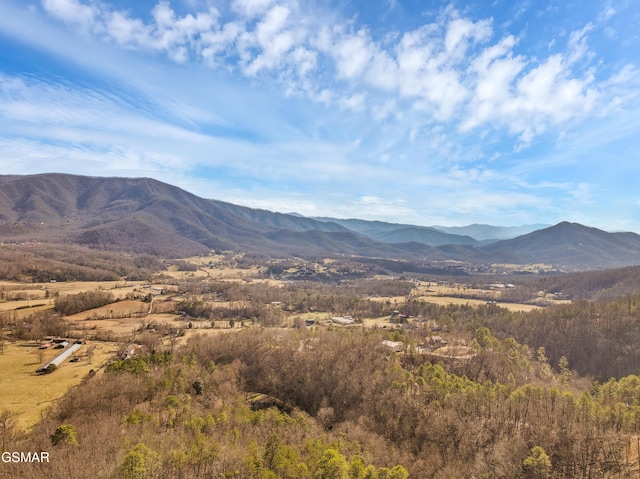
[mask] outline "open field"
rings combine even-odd
[[[470,288],[464,285],[450,286],[435,285],[430,283],[424,284],[418,283],[418,286],[412,290],[410,296],[378,297],[371,298],[372,301],[386,303],[386,302],[399,307],[409,299],[422,301],[445,306],[448,305],[468,305],[476,307],[487,304],[487,301],[491,301],[498,306],[505,308],[511,311],[530,311],[541,308],[540,306],[529,304],[523,304],[504,302],[500,301],[501,292],[498,290]],[[476,298],[460,297],[461,295],[470,296],[475,296]],[[478,297],[487,299],[476,299]]]
[[[0,302],[0,312],[7,311],[20,310],[27,309],[33,311],[35,308],[39,308],[43,305],[49,308],[53,306],[53,299],[31,299],[29,300],[18,300],[12,301]]]
[[[0,297],[0,311],[4,311],[16,309],[21,306],[30,305],[40,303],[53,304],[54,298],[59,295],[70,295],[88,291],[101,290],[109,291],[118,299],[125,298],[128,294],[140,289],[144,282],[120,281],[116,281],[84,282],[80,281],[66,282],[56,282],[36,284],[30,283],[22,283],[14,281],[0,281],[0,293],[4,293],[4,297]]]
[[[141,301],[131,300],[123,300],[100,307],[68,316],[66,319],[73,321],[92,319],[104,319],[130,317],[149,310],[149,305]]]
[[[3,409],[16,413],[18,426],[23,429],[28,429],[38,422],[43,411],[61,397],[72,387],[78,385],[91,369],[98,370],[118,349],[117,343],[92,342],[82,346],[77,355],[82,359],[76,363],[64,362],[53,374],[39,375],[35,373],[36,369],[54,356],[63,350],[57,349],[38,350],[38,343],[28,342],[16,342],[5,346],[4,352],[0,354],[0,403]]]
[[[239,268],[233,265],[234,260],[224,255],[214,254],[184,258],[182,261],[196,267],[197,271],[178,271],[176,267],[170,267],[164,274],[177,279],[195,278],[219,280],[251,278],[259,274],[263,268],[256,266],[248,268]]]
[[[77,335],[88,338],[103,337],[109,332],[119,339],[129,338],[136,332],[150,324],[166,325],[171,328],[180,329],[185,329],[188,323],[179,315],[167,313],[141,314],[139,305],[149,309],[147,304],[134,301],[122,301],[123,305],[119,310],[113,308],[117,303],[86,311],[65,318],[73,322],[72,331]],[[193,322],[194,328],[206,324],[207,328],[211,323],[207,322]]]
[[[473,299],[469,298],[462,298],[446,296],[437,296],[421,296],[417,298],[423,301],[441,305],[468,305],[476,307],[486,304],[486,300]],[[511,311],[521,311],[526,312],[541,308],[539,306],[527,304],[507,303],[496,301],[496,306],[502,307]]]

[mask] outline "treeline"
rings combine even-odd
[[[93,290],[76,294],[63,296],[59,296],[55,299],[54,304],[55,310],[64,315],[70,315],[92,309],[101,307],[114,302],[115,300],[113,294],[107,291],[97,290]]]
[[[461,320],[470,327],[485,325],[497,336],[502,338],[513,337],[535,349],[544,346],[551,361],[556,365],[562,356],[567,358],[571,367],[582,375],[591,376],[600,381],[605,381],[612,377],[618,377],[640,373],[640,295],[632,295],[604,301],[579,301],[564,305],[560,305],[526,313],[511,313],[499,308],[481,308]]]
[[[418,318],[459,335],[468,336],[481,326],[487,326],[496,337],[503,339],[512,337],[536,350],[540,347],[546,348],[549,359],[556,368],[561,357],[567,358],[571,367],[584,376],[590,376],[602,381],[640,372],[640,294],[599,301],[576,301],[570,304],[553,306],[530,312],[512,312],[494,305],[475,307],[464,305],[438,305],[415,299],[397,303],[378,300],[375,296],[406,296],[413,285],[407,281],[361,280],[330,284],[300,281],[283,286],[274,286],[264,283],[194,282],[192,287],[187,287],[197,299],[181,302],[177,307],[195,318],[250,321],[270,326],[282,325],[286,315],[319,311],[362,318],[389,317],[395,309],[414,319]],[[279,303],[279,308],[274,308],[270,303]],[[226,301],[219,305],[216,301]]]
[[[563,274],[552,274],[541,276],[534,275],[510,277],[509,282],[516,284],[516,288],[504,290],[500,299],[513,302],[527,302],[535,299],[539,290],[551,293],[560,293],[562,299],[577,300],[588,300],[613,299],[620,296],[632,294],[640,290],[640,266]],[[504,282],[503,278],[495,278],[495,282]]]
[[[244,302],[239,302],[233,303],[227,306],[217,306],[213,303],[198,301],[182,301],[176,304],[176,311],[184,312],[195,319],[239,321],[249,321],[258,323],[264,326],[278,326],[282,325],[286,316],[283,310],[278,308],[263,304],[255,304]]]
[[[9,331],[13,340],[40,340],[47,336],[62,337],[68,337],[70,330],[70,324],[57,315],[53,314],[49,309],[45,311],[40,311],[27,315],[18,315],[14,312],[0,312],[0,331]]]
[[[160,259],[149,255],[136,255],[92,250],[78,246],[46,244],[27,244],[23,245],[8,245],[0,246],[0,279],[28,282],[73,281],[115,281],[124,278],[131,280],[142,280],[149,279],[152,273],[161,270],[164,266]]]
[[[413,282],[378,280],[345,281],[339,284],[328,284],[305,281],[298,281],[285,286],[275,286],[264,283],[201,282],[195,281],[182,287],[198,298],[181,302],[177,307],[195,317],[211,319],[230,316],[227,310],[235,310],[237,319],[248,319],[253,318],[260,322],[263,314],[270,316],[272,309],[265,306],[275,303],[280,303],[284,311],[302,313],[317,311],[331,312],[358,317],[376,317],[391,314],[397,306],[392,304],[370,299],[379,296],[404,296],[409,294],[413,286]],[[233,304],[220,306],[215,303],[222,301]]]
[[[576,300],[581,299],[593,300],[600,299],[609,299],[634,293],[640,290],[640,266],[622,268],[550,276],[538,279],[535,283],[535,288],[552,292],[562,292],[567,298]]]

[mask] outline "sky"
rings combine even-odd
[[[181,187],[199,196],[272,211],[423,225],[461,226],[476,223],[506,226],[571,221],[611,231],[640,231],[640,10],[636,0],[496,0],[492,1],[344,0],[0,0],[0,174],[59,172],[97,176],[151,177]]]

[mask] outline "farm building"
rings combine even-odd
[[[52,359],[36,370],[37,373],[44,373],[49,371],[49,366],[53,365],[57,367],[68,358],[72,356],[83,344],[75,343],[56,356]]]
[[[403,351],[404,347],[403,343],[398,341],[383,340],[381,343],[385,348],[391,351],[395,352],[399,352]]]
[[[445,340],[440,336],[430,336],[428,339],[428,343],[432,346],[442,346],[447,344],[447,341]]]
[[[407,323],[408,321],[409,316],[407,314],[403,314],[396,310],[392,314],[389,320],[390,320],[391,323],[398,324]]]
[[[332,322],[339,325],[344,326],[353,324],[354,322],[353,318],[350,316],[344,316],[340,317],[331,317],[330,320]]]

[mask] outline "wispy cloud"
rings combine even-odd
[[[45,0],[42,4],[47,13],[81,32],[121,47],[161,53],[177,63],[190,62],[203,63],[212,67],[235,69],[250,78],[259,76],[261,81],[274,81],[287,86],[287,91],[335,103],[343,108],[379,110],[381,97],[408,100],[407,105],[445,122],[453,121],[465,132],[487,124],[503,128],[526,143],[549,130],[580,120],[605,108],[620,97],[611,98],[607,89],[610,78],[596,79],[593,69],[585,68],[583,62],[594,61],[594,54],[588,48],[588,38],[592,23],[570,33],[564,51],[541,59],[517,53],[518,39],[512,35],[496,39],[491,19],[471,20],[450,6],[442,10],[437,21],[400,34],[395,42],[374,38],[367,26],[356,27],[348,21],[331,25],[323,23],[323,15],[310,16],[298,3],[272,0],[234,1],[227,10],[211,7],[203,11],[177,15],[167,0],[155,4],[147,21],[102,2],[83,3],[79,0]],[[370,100],[362,96],[362,89],[376,91]],[[602,15],[611,16],[613,7],[607,7]]]
[[[0,70],[0,165],[14,172],[35,172],[46,157],[48,170],[74,171],[80,163],[86,173],[101,174],[148,175],[190,187],[199,194],[282,211],[299,209],[301,213],[361,216],[441,223],[492,218],[526,219],[535,213],[561,217],[563,206],[593,203],[601,193],[591,153],[639,132],[637,58],[608,59],[598,45],[610,23],[619,17],[619,4],[606,3],[585,22],[571,24],[563,36],[544,38],[545,49],[532,48],[527,29],[509,31],[510,26],[530,14],[531,3],[516,4],[514,23],[506,24],[457,2],[415,17],[425,21],[387,29],[295,0],[173,1],[123,7],[100,0],[43,0],[35,8],[10,0],[0,6],[0,32],[64,64],[64,74]],[[396,2],[389,2],[388,16],[405,8]],[[83,79],[70,78],[78,71]],[[251,192],[242,202],[242,191]],[[286,208],[290,201],[300,208]]]

